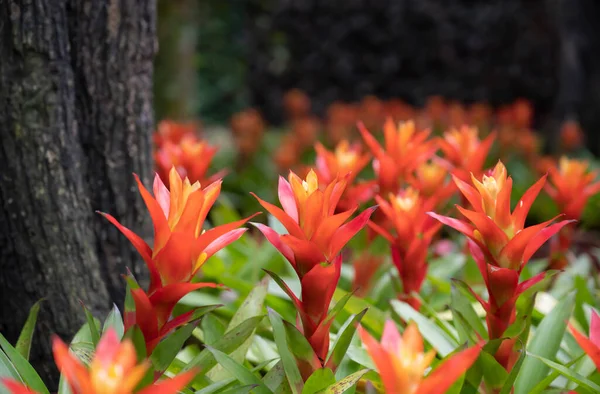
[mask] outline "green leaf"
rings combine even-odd
[[[125,277],[126,283],[126,289],[124,307],[125,314],[130,313],[135,313],[135,302],[131,294],[131,290],[140,289],[140,287],[131,273],[130,271]]]
[[[307,380],[304,385],[302,392],[302,394],[314,394],[319,392],[323,390],[336,383],[335,377],[333,371],[328,368],[320,368],[313,372],[313,373]]]
[[[197,325],[194,323],[190,323],[179,328],[158,344],[153,351],[150,357],[150,360],[156,372],[163,374],[175,358],[187,339],[191,336],[192,332]]]
[[[147,353],[144,335],[143,334],[139,326],[137,324],[128,329],[123,338],[127,338],[131,340],[133,344],[137,354],[138,360],[143,360],[147,358]]]
[[[40,304],[43,300],[43,299],[36,302],[31,308],[27,319],[25,323],[15,346],[16,350],[27,360],[29,359],[30,352],[33,334],[34,334],[37,318],[40,308]]]
[[[248,319],[241,323],[235,328],[226,334],[220,339],[212,345],[212,347],[226,353],[234,351],[250,337],[259,323],[263,320],[264,316],[257,316]],[[187,364],[183,369],[184,372],[193,368],[198,368],[200,371],[197,376],[203,376],[210,368],[214,367],[217,363],[211,352],[206,349],[204,349]]]
[[[113,329],[117,335],[120,340],[123,336],[124,332],[124,325],[120,311],[116,305],[117,304],[113,304],[113,308],[107,317],[104,323],[103,328],[103,333],[106,333],[109,329]]]
[[[534,354],[546,358],[553,358],[556,354],[560,346],[566,327],[568,319],[572,312],[574,304],[575,298],[574,294],[570,294],[560,301],[546,317],[540,323],[528,347],[528,353]],[[527,358],[524,362],[520,373],[515,382],[515,394],[528,394],[532,388],[548,374],[548,366],[538,359],[532,358]]]
[[[324,389],[323,394],[339,394],[343,393],[347,390],[355,385],[366,373],[370,371],[369,369],[363,369],[356,372],[344,378],[338,382],[330,386],[325,390]]]
[[[263,382],[270,390],[274,391],[283,383],[286,378],[286,373],[284,369],[284,365],[282,359],[280,359],[275,366],[274,366],[267,372],[263,378]]]
[[[83,307],[90,332],[91,340],[95,349],[99,342],[100,338],[99,325],[94,317],[85,305],[81,302],[82,307]]]
[[[450,324],[446,321],[440,318],[438,312],[416,292],[412,292],[412,296],[419,300],[421,304],[421,310],[423,314],[429,316],[429,318],[433,320],[437,326],[441,328],[455,343],[458,339],[458,334],[456,329]]]
[[[478,338],[475,331],[473,330],[471,325],[469,324],[464,316],[451,305],[451,308],[455,325],[459,334],[459,339],[463,342],[467,341],[472,344],[478,343]]]
[[[0,350],[0,377],[5,377],[13,379],[22,382],[22,380],[14,366],[8,357],[4,352]],[[2,386],[0,386],[0,389],[2,389]]]
[[[348,315],[353,314],[358,314],[365,309],[369,309],[361,321],[362,324],[377,333],[382,333],[387,314],[377,308],[365,300],[357,297],[351,297],[344,306],[344,311],[348,312]],[[333,299],[337,302],[347,296],[348,292],[341,289],[337,288],[334,293]]]
[[[409,305],[403,302],[396,300],[391,301],[392,308],[402,319],[408,322],[412,320],[418,325],[419,330],[423,336],[437,351],[443,358],[452,352],[453,352],[458,344],[451,341],[443,331],[443,330],[435,325],[435,324],[415,310]]]
[[[254,392],[261,394],[268,394],[273,392],[254,374],[232,358],[226,354],[212,347],[207,345],[206,348],[214,357],[221,366],[230,372],[232,376],[234,376],[242,383],[248,385],[255,385]]]
[[[268,279],[266,276],[249,294],[232,318],[225,333],[229,332],[241,323],[249,318],[261,315],[263,314],[263,306],[265,298],[267,294]],[[235,360],[240,363],[244,360],[252,341],[252,333],[243,344],[242,344],[229,355]],[[207,373],[207,377],[214,381],[218,381],[230,376],[228,372],[221,366],[217,365],[212,370]]]
[[[481,369],[485,383],[492,389],[497,390],[503,386],[508,377],[508,373],[498,362],[491,354],[482,350],[477,361]]]
[[[281,358],[281,362],[291,390],[293,394],[299,394],[302,390],[303,384],[303,380],[293,355],[292,354],[288,345],[286,331],[280,316],[270,309],[268,311],[269,317],[273,331],[274,339]]]
[[[600,386],[592,381],[587,379],[574,371],[571,370],[562,365],[537,355],[528,352],[529,356],[539,360],[549,367],[556,371],[561,375],[583,387],[589,390],[593,393],[600,393]]]
[[[203,318],[201,323],[201,327],[203,335],[203,341],[205,344],[212,345],[220,338],[225,334],[226,327],[222,321],[213,314],[209,314]]]
[[[294,325],[287,321],[282,321],[286,334],[287,343],[295,358],[310,365],[315,369],[321,368],[321,364],[312,347],[308,341],[304,336]]]
[[[560,373],[555,370],[547,376],[534,387],[530,390],[530,394],[537,394],[541,393],[556,379],[560,376]],[[565,364],[565,367],[571,367],[575,364],[582,359],[586,357],[586,353],[582,353],[579,357],[577,357]]]
[[[25,384],[32,389],[43,394],[49,394],[49,392],[42,380],[35,370],[29,363],[6,339],[1,333],[0,335],[0,346]]]
[[[518,335],[518,339],[522,344],[526,344],[528,340],[535,308],[535,303],[538,293],[534,293],[526,296],[522,295],[519,298],[517,302],[517,321],[514,323],[522,327],[522,331]],[[511,330],[510,326],[507,331]],[[505,336],[509,336],[506,333]]]
[[[223,393],[219,391],[237,380],[233,377],[216,382],[215,382],[204,388],[195,392],[195,394],[210,394],[218,392]],[[267,365],[271,363],[273,360],[268,361],[260,364],[253,368],[252,371],[253,372],[259,371]]]
[[[222,391],[221,394],[244,394],[252,392],[252,390],[256,388],[258,386],[255,384],[251,385],[249,385],[237,387],[232,388],[228,390]]]
[[[504,383],[499,393],[500,394],[510,394],[514,386],[514,383],[521,369],[523,363],[525,359],[525,353],[526,352],[522,351],[517,361],[513,366]]]
[[[472,305],[470,291],[465,283],[459,280],[452,280],[451,303],[451,308],[461,313],[464,318],[470,329],[475,331],[481,338],[488,338],[488,333],[481,319],[477,314]],[[461,338],[463,341],[465,338]]]
[[[348,355],[349,359],[358,364],[369,369],[375,369],[375,365],[371,357],[365,348],[361,346],[355,345],[351,345],[348,350]]]
[[[351,316],[340,329],[336,340],[332,347],[325,365],[335,371],[346,354],[356,331],[357,327],[361,320],[367,312],[366,308],[358,314]]]

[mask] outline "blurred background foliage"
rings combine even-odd
[[[587,149],[576,152],[577,156],[591,158],[589,151],[598,155],[597,129],[599,125],[600,84],[594,64],[596,46],[594,16],[600,17],[593,0],[491,0],[479,2],[468,0],[376,0],[158,0],[159,50],[155,65],[155,119],[200,120],[212,142],[222,147],[213,164],[214,168],[231,168],[224,185],[235,205],[250,210],[256,208],[244,191],[264,189],[265,197],[275,192],[271,186],[288,158],[294,162],[286,147],[297,143],[278,133],[266,133],[254,156],[241,161],[228,128],[234,129],[235,115],[249,108],[256,108],[269,125],[267,129],[295,129],[285,110],[285,94],[294,88],[305,92],[310,100],[310,113],[324,120],[320,127],[329,132],[332,103],[368,103],[374,97],[381,100],[398,99],[418,108],[424,108],[432,96],[442,96],[450,107],[482,103],[498,109],[523,97],[533,106],[533,129],[540,131],[544,153],[554,149],[562,121],[575,117],[586,134]],[[517,183],[518,193],[532,183],[537,173],[517,156],[506,162]],[[600,200],[593,198],[586,211],[584,224],[595,226],[600,222]],[[532,212],[533,218],[546,218],[552,204],[541,199]],[[247,113],[242,113],[241,123],[249,124]],[[304,151],[302,163],[311,163]],[[570,59],[565,48],[573,50]],[[253,134],[241,129],[240,134]],[[515,143],[522,138],[517,133]]]
[[[427,0],[419,1],[397,0],[330,0],[159,0],[159,53],[156,63],[156,118],[200,117],[205,123],[223,123],[234,113],[249,106],[257,107],[270,122],[279,123],[283,120],[282,96],[293,87],[305,91],[312,100],[314,112],[320,116],[333,101],[359,101],[367,94],[384,99],[396,97],[418,106],[424,105],[427,96],[436,95],[466,103],[485,101],[497,106],[523,96],[533,102],[539,117],[549,114],[556,102],[559,47],[558,26],[551,2],[544,0],[491,0],[486,2]]]

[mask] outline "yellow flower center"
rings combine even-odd
[[[416,189],[408,188],[404,192],[400,194],[395,196],[392,194],[390,194],[390,199],[396,211],[400,211],[407,212],[412,210],[416,205],[419,198],[419,193]]]
[[[408,121],[399,124],[398,131],[398,137],[397,144],[398,144],[397,148],[399,153],[407,152],[406,151],[410,144],[410,142],[416,130],[415,127],[415,123],[412,121]]]
[[[348,150],[349,151],[337,151],[336,149],[336,159],[340,167],[345,168],[352,166],[356,161],[357,157],[357,156],[356,152]]]
[[[120,386],[122,382],[124,374],[124,371],[122,366],[118,364],[116,365],[112,364],[109,368],[105,368],[94,371],[94,375],[93,379],[95,391],[98,394],[110,394],[120,392]]]
[[[302,186],[307,196],[315,192],[319,187],[318,178],[315,172],[311,169],[306,178],[307,179],[302,181]]]
[[[492,200],[496,200],[499,190],[499,186],[495,178],[484,175],[482,181],[483,186],[489,196]]]

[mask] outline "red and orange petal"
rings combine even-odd
[[[55,362],[59,370],[74,393],[93,393],[94,391],[88,371],[84,365],[72,354],[70,352],[68,346],[57,337],[55,336],[52,341],[53,350]]]
[[[482,344],[478,344],[453,355],[445,360],[421,382],[415,394],[442,394],[446,392],[454,382],[468,370],[474,363],[477,359],[482,349]]]
[[[35,394],[37,393],[25,385],[15,380],[7,378],[0,378],[0,384],[4,385],[5,388],[8,389],[9,394]]]
[[[592,360],[599,371],[600,369],[600,317],[596,311],[592,311],[590,329],[589,337],[587,337],[570,325],[570,331],[575,338],[579,345]]]
[[[163,380],[145,388],[138,392],[138,394],[174,394],[178,393],[184,389],[192,380],[197,373],[193,368],[192,370],[185,372],[179,374],[172,378]]]

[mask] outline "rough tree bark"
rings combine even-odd
[[[120,303],[124,294],[121,276],[129,268],[139,275],[143,273],[141,261],[125,239],[110,225],[94,214],[94,210],[110,212],[127,226],[148,236],[147,215],[130,173],[135,172],[148,182],[151,170],[152,90],[152,61],[156,51],[155,28],[155,2],[146,0],[0,0],[0,331],[12,341],[16,339],[31,305],[40,298],[46,298],[40,316],[31,359],[51,388],[57,383],[49,341],[52,332],[68,340],[84,321],[79,300],[83,301],[99,318],[105,315],[113,301]]]

